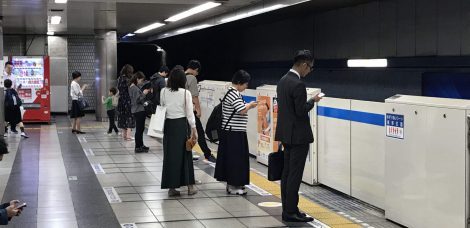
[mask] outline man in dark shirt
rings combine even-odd
[[[166,87],[166,77],[168,76],[169,72],[169,68],[166,66],[162,66],[159,70],[158,72],[151,76],[150,81],[152,89],[152,99],[151,97],[152,102],[156,105],[160,105],[160,98],[161,90]]]

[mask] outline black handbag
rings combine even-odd
[[[82,111],[89,107],[89,105],[87,101],[81,96],[78,98],[78,102],[80,110],[82,110]]]
[[[281,180],[284,164],[284,152],[282,148],[282,145],[279,145],[279,148],[277,152],[270,153],[268,156],[268,180],[270,181],[274,181]]]

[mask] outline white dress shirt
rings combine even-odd
[[[14,74],[10,74],[10,76],[5,70],[3,76],[4,76],[3,80],[10,79],[12,82],[12,88],[16,89],[15,90],[17,89],[16,82],[16,76]]]
[[[161,92],[160,97],[161,105],[166,107],[166,119],[177,119],[186,117],[191,127],[194,128],[196,127],[196,123],[195,118],[193,111],[193,105],[191,91],[180,88],[178,91],[171,91],[167,88],[164,88]],[[184,103],[186,99],[186,104]],[[186,98],[185,96],[186,93]]]
[[[79,84],[74,80],[71,82],[70,95],[73,101],[74,100],[78,100],[79,97],[83,97],[83,93]]]

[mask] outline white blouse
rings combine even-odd
[[[72,81],[71,84],[70,93],[70,97],[71,95],[72,100],[78,100],[78,98],[83,96],[83,93],[80,86],[76,81]]]
[[[160,97],[161,95],[161,105],[166,107],[166,119],[177,119],[186,117],[191,127],[194,128],[196,127],[196,123],[195,118],[193,111],[193,107],[192,96],[190,91],[181,88],[177,91],[171,91],[167,88],[164,88],[161,92]],[[186,104],[184,103],[186,98]],[[184,96],[186,92],[186,97]]]

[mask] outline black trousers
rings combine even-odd
[[[299,212],[298,206],[299,198],[298,194],[304,170],[305,164],[309,149],[309,144],[294,145],[284,144],[283,145],[285,149],[284,154],[284,166],[281,181],[281,191],[282,201],[283,213],[290,214],[294,214]]]
[[[205,136],[205,132],[201,122],[199,118],[196,116],[196,112],[194,112],[196,121],[196,127],[198,135],[198,143],[200,147],[203,152],[205,157],[207,158],[211,155],[211,151],[208,146],[206,140]]]
[[[113,129],[117,134],[118,132],[118,128],[116,127],[115,120],[115,109],[111,109],[113,110],[108,110],[107,113],[109,120],[109,124],[108,133],[112,133]]]
[[[136,123],[135,142],[135,148],[140,148],[144,146],[143,139],[143,135],[145,127],[146,114],[145,111],[140,112],[134,113],[134,115]]]

